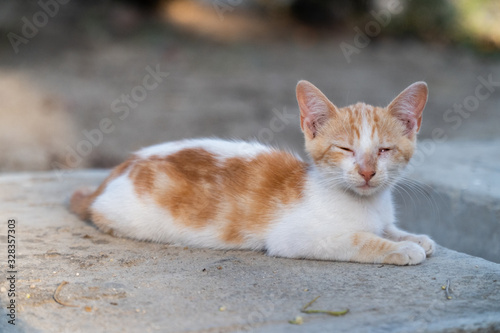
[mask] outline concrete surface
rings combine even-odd
[[[481,259],[439,247],[436,255],[419,266],[403,267],[275,258],[267,257],[263,253],[240,251],[216,251],[168,246],[116,238],[98,232],[94,227],[79,220],[67,211],[68,195],[81,184],[98,184],[105,176],[107,171],[82,171],[67,174],[60,178],[54,173],[8,174],[0,176],[0,200],[2,217],[1,248],[6,249],[7,218],[17,219],[17,324],[15,328],[7,324],[5,312],[9,286],[5,278],[0,282],[2,306],[0,321],[0,332],[318,332],[333,331],[358,332],[491,332],[500,330],[500,265]],[[311,308],[333,310],[350,309],[344,317],[333,317],[323,314],[301,314],[300,308],[317,296],[321,296]],[[63,280],[69,282],[59,290],[59,299],[73,307],[57,304],[52,297]],[[452,291],[450,300],[446,299],[442,286],[449,278]],[[300,326],[287,323],[300,314],[305,323]],[[6,272],[6,252],[1,267]]]
[[[401,208],[399,218],[401,226],[414,232],[423,232],[431,235],[439,244],[453,249],[500,263],[500,141],[451,141],[437,144],[430,140],[420,142],[418,152],[412,161],[413,171],[409,176],[413,182],[403,182],[404,186],[396,191],[398,202]]]

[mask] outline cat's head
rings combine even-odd
[[[306,149],[326,182],[333,186],[345,188],[359,195],[371,195],[394,184],[412,156],[416,145],[416,135],[421,125],[422,115],[427,99],[428,91],[426,83],[418,82],[412,84],[402,92],[385,108],[359,103],[341,108],[336,107],[320,90],[308,81],[300,81],[297,86],[297,98],[300,110],[301,128],[305,135]]]

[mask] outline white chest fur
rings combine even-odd
[[[362,197],[343,189],[327,187],[318,180],[318,176],[313,169],[309,175],[302,201],[294,207],[288,208],[271,230],[268,236],[266,248],[271,255],[297,254],[310,253],[320,258],[322,249],[341,249],[350,240],[344,238],[357,232],[366,232],[381,235],[385,227],[394,222],[394,210],[390,191],[386,190],[369,197]]]

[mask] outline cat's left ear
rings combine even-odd
[[[426,82],[420,81],[412,84],[397,96],[387,107],[390,113],[404,123],[406,129],[404,133],[405,135],[412,136],[418,132],[420,128],[422,119],[422,113],[426,104],[428,96],[428,88]]]

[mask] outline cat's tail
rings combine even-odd
[[[95,188],[83,187],[76,190],[73,194],[70,200],[70,207],[71,211],[78,215],[80,219],[85,220],[90,220],[90,207],[94,200],[95,200],[96,194]]]

